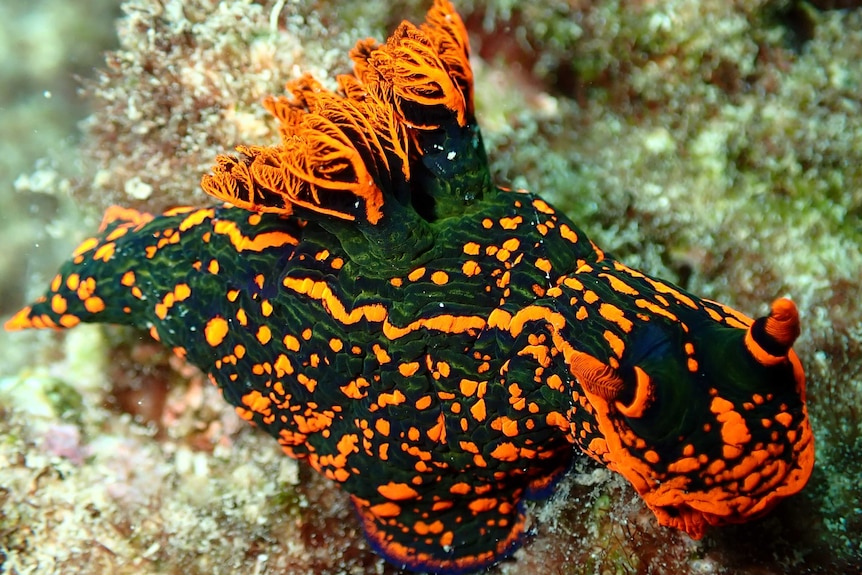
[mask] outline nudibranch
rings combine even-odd
[[[350,493],[365,534],[374,549],[391,562],[418,571],[457,573],[479,570],[514,552],[523,538],[525,499],[547,496],[579,450],[626,477],[660,523],[702,538],[707,527],[749,521],[803,488],[813,468],[814,444],[805,404],[805,375],[792,346],[801,331],[798,311],[789,299],[775,299],[767,316],[754,319],[623,264],[591,243],[586,234],[539,195],[493,186],[475,116],[468,40],[464,25],[448,1],[436,0],[420,27],[404,21],[384,44],[364,39],[351,52],[354,74],[340,76],[334,93],[307,75],[287,84],[288,96],[266,98],[264,105],[280,123],[280,143],[273,146],[238,145],[236,155],[222,155],[200,184],[221,203],[206,207],[178,207],[158,216],[119,207],[109,208],[99,233],[81,244],[53,280],[47,293],[6,322],[6,329],[75,327],[79,322],[119,323],[143,328],[206,373],[242,417],[274,436],[287,456],[302,459]]]

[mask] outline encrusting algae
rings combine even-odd
[[[806,411],[804,373],[792,347],[801,330],[796,306],[785,298],[774,300],[769,314],[756,320],[620,263],[593,244],[581,230],[537,195],[492,186],[474,110],[467,33],[450,3],[437,0],[420,27],[404,22],[384,44],[361,40],[352,52],[355,74],[338,77],[339,92],[329,92],[308,75],[288,84],[289,97],[268,98],[264,105],[280,122],[281,143],[274,147],[239,145],[238,156],[219,156],[212,174],[202,178],[204,191],[232,205],[175,208],[158,216],[119,207],[108,209],[99,235],[84,241],[53,281],[47,294],[9,320],[7,329],[72,327],[81,322],[119,323],[143,328],[206,373],[240,415],[274,436],[288,456],[300,458],[350,493],[367,539],[383,557],[410,570],[455,573],[479,570],[511,554],[523,540],[525,499],[545,498],[571,463],[576,447],[626,477],[661,523],[700,538],[709,526],[744,522],[762,515],[806,484],[814,463],[813,438]]]

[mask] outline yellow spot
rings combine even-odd
[[[59,294],[54,294],[51,301],[51,307],[53,312],[59,315],[64,314],[67,310],[67,303],[65,298]]]
[[[214,347],[222,343],[222,342],[228,334],[229,328],[228,322],[221,316],[217,316],[211,319],[210,319],[205,328],[205,336],[206,340],[210,346]]]
[[[99,247],[93,255],[93,259],[107,262],[114,254],[116,245],[112,241]]]
[[[267,344],[271,340],[272,334],[270,328],[265,325],[261,325],[258,330],[256,336],[258,340],[261,344]]]
[[[291,351],[297,352],[300,348],[300,342],[295,336],[291,335],[285,335],[282,341],[286,348]]]
[[[80,323],[80,319],[77,317],[69,314],[65,314],[60,317],[58,323],[65,328],[71,328]]]
[[[97,313],[102,311],[105,309],[105,305],[104,301],[100,298],[96,296],[91,296],[84,300],[84,306],[87,311],[91,313]]]
[[[168,306],[161,302],[154,305],[154,312],[156,316],[160,319],[164,320],[168,313]]]
[[[191,294],[191,290],[189,286],[185,283],[181,283],[176,286],[174,290],[175,297],[175,301],[183,301],[188,298]]]
[[[340,352],[343,348],[343,343],[340,339],[336,338],[331,338],[329,341],[329,345],[331,349],[335,352]]]

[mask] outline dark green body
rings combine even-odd
[[[745,318],[720,305],[704,301],[606,258],[574,225],[533,194],[490,190],[480,202],[466,206],[464,215],[433,221],[433,247],[416,257],[412,268],[387,279],[375,277],[341,250],[338,239],[314,223],[222,207],[159,216],[149,222],[115,219],[59,273],[58,290],[77,319],[154,328],[160,340],[209,374],[238,412],[275,437],[290,456],[303,458],[352,494],[371,544],[391,558],[414,567],[461,559],[466,565],[485,564],[513,550],[523,530],[522,498],[549,494],[549,488],[571,460],[574,444],[625,474],[622,463],[607,455],[618,432],[628,457],[637,457],[635,488],[648,465],[647,481],[672,475],[667,465],[682,458],[685,445],[693,444],[707,462],[720,457],[721,427],[703,426],[714,418],[710,401],[722,384],[722,345],[737,355],[743,370],[759,369],[742,352],[739,328]],[[635,400],[634,366],[641,366],[657,380],[647,411],[632,419],[602,410],[594,393],[578,382],[576,358],[588,356],[620,373],[624,387],[608,393],[624,403]],[[66,287],[71,274],[95,281],[94,295],[107,303],[104,311],[88,312],[80,292]],[[758,407],[766,418],[779,404],[799,414],[802,403],[791,391]],[[48,297],[28,313],[60,321]],[[686,481],[693,488],[710,489],[705,472]],[[735,404],[752,396],[744,387],[727,396]]]

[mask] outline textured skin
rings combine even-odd
[[[603,253],[571,222],[536,195],[492,187],[468,95],[433,128],[404,127],[410,101],[391,104],[405,134],[403,156],[392,138],[340,171],[336,183],[349,181],[355,202],[308,184],[313,168],[291,168],[292,187],[277,198],[275,182],[261,184],[253,163],[299,162],[288,148],[243,148],[244,160],[223,156],[205,190],[242,207],[179,208],[158,216],[112,207],[99,234],[83,243],[53,281],[47,294],[7,322],[7,328],[72,327],[79,322],[119,323],[144,328],[207,373],[240,415],[275,437],[287,455],[304,459],[351,494],[367,537],[386,559],[414,570],[461,572],[479,569],[513,552],[523,534],[523,498],[545,496],[579,449],[625,476],[662,523],[701,537],[707,526],[750,520],[803,487],[813,467],[813,440],[805,409],[803,368],[790,348],[800,329],[794,305],[777,299],[770,315],[757,321],[630,268]],[[443,69],[469,88],[465,38],[461,61]],[[307,78],[292,86],[297,99],[321,98],[317,85]],[[306,101],[301,106],[314,137],[328,137]],[[428,21],[455,18],[447,3],[436,2]],[[284,122],[292,121],[293,103],[267,105]],[[371,164],[388,162],[392,182],[383,182]],[[361,67],[374,59],[359,54],[356,74],[369,86]],[[372,180],[354,175],[367,166]],[[367,55],[368,41],[356,49]]]

